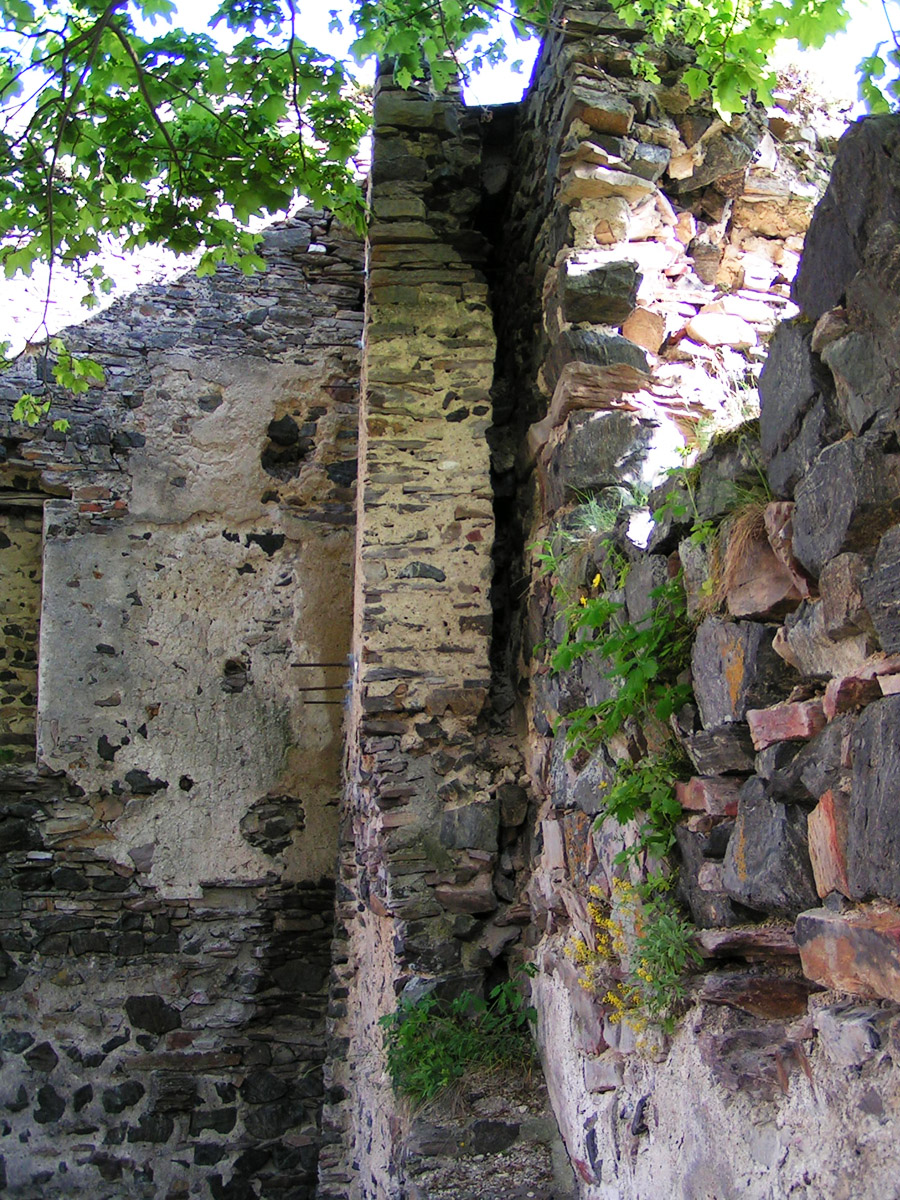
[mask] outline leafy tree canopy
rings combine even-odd
[[[174,0],[0,0],[0,140],[7,167],[0,184],[0,263],[8,277],[42,262],[83,263],[102,247],[106,235],[121,238],[127,250],[153,244],[178,252],[201,251],[200,272],[212,272],[218,262],[236,263],[249,272],[262,266],[247,221],[286,208],[297,192],[360,227],[364,214],[360,190],[349,163],[368,124],[366,99],[347,64],[310,46],[302,37],[304,0],[222,0],[205,33],[179,28]],[[751,91],[765,99],[772,81],[767,61],[776,42],[789,37],[816,46],[848,20],[842,0],[611,0],[622,17],[645,28],[643,74],[654,78],[652,45],[670,37],[693,46],[697,58],[686,79],[696,98],[708,89],[722,112],[738,111]],[[440,90],[458,70],[502,57],[506,49],[490,30],[503,0],[354,0],[355,59],[376,55],[393,66],[401,85],[427,77]],[[550,18],[551,0],[510,0],[518,36],[540,31]],[[868,98],[878,107],[888,103],[876,80],[889,64],[876,53],[868,62]],[[111,287],[101,266],[87,269],[91,292]]]

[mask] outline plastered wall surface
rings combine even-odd
[[[37,680],[37,644],[40,614],[41,582],[41,507],[17,505],[0,511],[0,570],[3,582],[0,594],[0,620],[3,632],[3,648],[0,693],[0,745],[17,757],[29,758],[33,752]]]

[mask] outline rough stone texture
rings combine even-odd
[[[896,800],[900,783],[900,749],[896,738],[897,723],[900,718],[900,696],[888,696],[865,709],[855,725],[852,740],[852,785],[847,842],[847,870],[851,895],[855,897],[882,896],[900,901],[900,830],[896,815]]]
[[[815,902],[816,893],[807,846],[807,818],[802,809],[774,801],[767,796],[762,780],[750,779],[742,791],[735,828],[726,854],[723,878],[723,889],[736,901],[758,911],[792,915]]]
[[[823,450],[797,489],[794,516],[794,551],[799,561],[812,575],[817,576],[829,560],[846,551],[856,552],[875,547],[882,533],[898,519],[898,490],[890,462],[884,455],[878,437],[871,435],[840,442]]]
[[[788,670],[772,649],[772,629],[756,622],[729,622],[716,617],[708,617],[698,628],[692,651],[692,671],[695,682],[695,695],[704,727],[708,730],[725,724],[743,721],[749,708],[758,708],[782,694]]]
[[[894,528],[887,531],[879,542],[870,572],[862,581],[862,597],[865,604],[865,610],[877,634],[883,649],[888,653],[896,653],[900,648],[900,529]]]
[[[358,241],[309,211],[266,235],[267,272],[248,282],[239,271],[151,286],[69,333],[70,345],[101,360],[107,382],[82,397],[56,399],[54,413],[72,421],[66,438],[2,423],[0,526],[8,700],[2,701],[4,733],[24,763],[0,777],[0,981],[9,1049],[0,1065],[0,1095],[8,1097],[5,1177],[10,1194],[83,1196],[277,1193],[287,1172],[297,1199],[313,1196],[319,1147],[325,1026],[340,766],[340,698],[349,641],[362,249]],[[31,358],[0,381],[4,402],[35,386]],[[263,1068],[273,1077],[267,1093],[252,1082]],[[39,668],[36,770],[34,683]],[[40,602],[40,663],[33,658]]]
[[[761,449],[772,489],[779,495],[790,494],[823,448],[842,435],[843,428],[836,418],[821,420],[831,410],[834,385],[832,378],[810,346],[813,329],[812,323],[797,319],[780,324],[773,338],[759,381],[761,419]]]
[[[23,760],[33,757],[37,695],[37,646],[40,620],[42,515],[40,498],[29,499],[27,492],[12,503],[0,494],[0,602],[0,627],[4,636],[0,653],[0,748]]]
[[[900,131],[891,116],[857,121],[844,135],[826,194],[818,208],[808,231],[804,257],[793,290],[794,297],[806,316],[815,321],[824,313],[841,303],[848,287],[862,266],[866,248],[875,231],[887,223],[897,224],[900,219]]]
[[[848,816],[847,809],[847,798],[840,793],[835,794],[830,790],[824,793],[815,809],[808,816],[809,851],[818,894],[822,899],[836,890],[845,896],[850,895],[846,858]]]
[[[821,909],[801,913],[797,919],[796,932],[804,973],[811,979],[839,992],[900,1001],[900,970],[898,956],[900,941],[900,913],[894,908],[881,904],[844,913]]]
[[[564,319],[574,323],[583,322],[620,326],[634,310],[640,278],[633,263],[628,261],[595,262],[567,259],[560,275],[560,298]]]
[[[855,554],[842,554],[833,559],[824,566],[819,578],[819,588],[823,612],[824,628],[829,637],[834,638],[872,630],[872,623],[864,603],[862,585],[869,571],[869,565],[863,556]]]
[[[872,227],[842,314],[782,336],[760,430],[777,494],[798,492],[802,531],[822,578],[822,598],[778,631],[796,661],[839,679],[825,697],[833,722],[807,743],[777,742],[752,759],[746,709],[815,702],[816,686],[772,652],[777,607],[763,624],[707,619],[691,663],[700,714],[687,704],[670,721],[703,777],[703,808],[679,818],[680,894],[704,928],[695,937],[711,982],[689,977],[686,1011],[671,1042],[613,1021],[604,994],[589,993],[566,947],[620,882],[659,865],[634,856],[637,823],[594,822],[619,763],[669,748],[665,722],[631,719],[606,744],[568,759],[557,714],[613,693],[596,662],[556,679],[532,647],[559,637],[562,601],[607,592],[632,621],[646,620],[650,586],[679,572],[676,554],[698,520],[720,522],[760,477],[754,427],[716,442],[672,496],[644,554],[643,513],[589,532],[555,579],[527,579],[521,546],[578,527],[589,491],[661,481],[685,433],[728,396],[727,378],[749,381],[786,299],[817,166],[804,134],[785,152],[756,106],[727,128],[679,82],[690,57],[677,47],[653,48],[662,84],[634,78],[628,45],[643,35],[606,10],[567,9],[549,33],[527,102],[482,115],[426,93],[377,87],[361,454],[354,427],[361,247],[312,214],[269,235],[274,271],[239,294],[233,278],[166,286],[82,333],[107,356],[109,387],[72,404],[73,436],[41,442],[3,426],[0,486],[47,499],[45,633],[77,643],[41,687],[40,742],[54,770],[10,772],[0,811],[0,988],[5,996],[0,1093],[6,1125],[0,1180],[32,1195],[307,1199],[317,1185],[321,1200],[495,1200],[496,1194],[635,1200],[658,1195],[883,1197],[900,1170],[890,1117],[900,1098],[893,1068],[869,1035],[892,1037],[890,1019],[850,1015],[798,978],[793,925],[771,918],[817,902],[803,850],[805,811],[875,747],[883,794],[854,788],[850,806],[886,820],[892,721],[874,737],[857,705],[898,684],[895,665],[855,676],[843,666],[869,627],[856,595],[894,497],[893,393],[859,375],[865,356],[891,367],[896,325],[894,232]],[[438,1107],[414,1118],[388,1091],[379,1018],[402,997],[482,988],[522,956],[534,962],[538,1038],[568,1166],[539,1088],[497,1097],[475,1080],[461,1120]],[[333,944],[329,955],[331,885],[313,874],[336,847],[335,776],[354,481],[361,480],[352,667]],[[565,263],[628,263],[614,307],[585,307]],[[840,459],[839,540],[856,568],[831,581],[829,453]],[[854,946],[844,927],[837,961],[890,972],[890,936]],[[636,277],[651,355],[602,324],[623,318]],[[782,504],[771,549],[805,598]],[[756,767],[733,820],[709,812]],[[709,603],[712,550],[694,562],[695,597]],[[617,427],[627,445],[598,467],[599,434]],[[772,131],[797,129],[784,111]]]
[[[852,673],[861,668],[876,647],[874,641],[867,633],[857,632],[833,639],[826,631],[826,611],[821,601],[803,601],[795,611],[787,616],[782,627],[777,631],[773,644],[774,650],[802,676],[828,678]]]
[[[759,751],[776,743],[808,740],[816,736],[827,724],[822,701],[806,701],[779,705],[766,709],[748,710],[746,716],[754,746]]]

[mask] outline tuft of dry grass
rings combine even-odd
[[[723,558],[720,587],[722,600],[736,584],[739,570],[751,546],[760,543],[769,543],[765,525],[765,513],[767,504],[766,500],[755,500],[745,504],[736,511],[729,523],[728,538]]]

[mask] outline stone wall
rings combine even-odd
[[[521,760],[506,732],[490,720],[491,558],[494,534],[488,441],[495,348],[486,276],[487,242],[477,226],[482,156],[479,113],[465,111],[456,99],[399,92],[387,77],[376,92],[367,312],[363,383],[352,708],[349,715],[341,883],[346,895],[333,991],[333,1061],[328,1075],[336,1100],[328,1115],[336,1145],[323,1156],[319,1193],[324,1197],[429,1194],[405,1186],[408,1173],[429,1175],[448,1146],[467,1145],[463,1159],[478,1151],[479,1141],[444,1133],[425,1139],[391,1097],[378,1021],[401,998],[481,988],[484,974],[518,932],[510,865],[499,858],[501,830],[525,821]],[[532,1130],[516,1125],[511,1141],[552,1179],[546,1127],[538,1121]],[[451,1155],[439,1169],[444,1195],[472,1195],[472,1174]]]
[[[893,845],[897,469],[894,261],[896,122],[866,122],[848,135],[793,292],[790,284],[832,143],[790,99],[724,124],[680,82],[690,56],[677,46],[655,49],[659,84],[632,73],[632,32],[601,6],[558,8],[524,105],[470,113],[455,98],[377,83],[365,315],[361,243],[309,212],[266,234],[267,273],[248,281],[233,273],[147,288],[71,333],[70,344],[104,362],[106,384],[56,406],[70,432],[0,427],[2,605],[31,606],[30,621],[8,620],[3,740],[21,759],[0,777],[0,1108],[0,1181],[10,1196],[375,1200],[686,1196],[884,1196],[894,1163],[897,887]],[[626,969],[611,956],[592,984],[572,948],[596,936],[594,907],[615,924],[647,870],[661,865],[633,847],[637,829],[605,818],[603,796],[626,761],[638,765],[668,744],[686,755],[669,864],[702,957],[672,1035],[630,1029],[607,998]],[[452,1105],[415,1113],[391,1094],[378,1020],[404,998],[484,990],[525,959],[539,970],[531,985],[546,1080],[468,1080]],[[564,730],[574,711],[619,690],[596,654],[563,673],[548,662],[574,607],[606,595],[635,627],[650,618],[652,588],[682,576],[691,618],[690,701],[668,721],[634,719],[590,749],[568,756]],[[762,419],[716,439],[698,466],[667,479],[681,447],[745,417],[776,325],[761,383]],[[43,387],[49,365],[38,356],[2,379],[3,400]],[[39,688],[30,677],[40,579]],[[756,494],[755,518],[737,521],[734,498]],[[597,524],[613,496],[624,504],[611,529]]]
[[[738,138],[683,104],[671,56],[656,89],[626,80],[605,37],[608,15],[579,13],[541,63],[530,103],[563,151],[542,205],[535,187],[544,146],[526,135],[508,259],[534,299],[544,337],[530,340],[527,324],[508,317],[506,349],[530,404],[518,427],[531,423],[519,463],[519,522],[534,547],[528,591],[507,657],[529,675],[529,761],[535,793],[543,797],[530,893],[539,1031],[550,1096],[584,1198],[678,1195],[881,1196],[898,1168],[889,1129],[899,1093],[892,1042],[897,1015],[893,840],[886,823],[894,713],[893,544],[896,523],[893,286],[896,120],[865,121],[846,134],[790,299],[787,293],[809,205],[790,146],[760,162],[778,114],[751,113]],[[688,667],[676,682],[692,684],[693,699],[666,721],[629,719],[614,735],[573,753],[565,730],[583,707],[615,698],[622,686],[599,651],[560,671],[549,663],[575,608],[607,599],[633,628],[651,620],[651,589],[681,577],[693,626]],[[691,976],[673,1037],[653,1029],[639,1010],[621,1019],[636,886],[659,867],[672,871],[704,965]],[[607,814],[604,799],[622,774],[667,750],[686,764],[668,792],[681,808],[672,850],[662,861],[637,847],[640,821],[622,825]],[[664,479],[665,452],[695,437],[702,409],[729,408],[735,379],[751,384],[763,359],[760,417],[716,438],[696,466]],[[596,513],[623,482],[630,502],[601,529]],[[640,180],[645,145],[672,153],[653,166],[661,193]],[[690,152],[710,131],[689,172],[671,126]],[[647,195],[663,228],[639,223]],[[768,355],[762,350],[779,314],[799,310],[775,332]],[[640,508],[640,491],[653,485],[650,522]]]
[[[350,638],[359,345],[362,322],[362,245],[318,214],[304,213],[265,235],[266,272],[249,280],[236,271],[148,287],[70,333],[68,342],[102,362],[106,383],[74,401],[58,398],[52,416],[71,420],[67,435],[4,423],[0,485],[43,501],[45,527],[33,529],[33,599],[42,591],[36,765],[4,769],[0,791],[3,1027],[0,1096],[4,1117],[0,1175],[10,1196],[311,1196],[317,1169],[340,784],[341,718]],[[49,366],[34,358],[3,378],[5,399],[40,386]],[[18,716],[9,722],[23,758],[36,742]],[[30,668],[15,620],[6,651]],[[3,566],[9,602],[20,603],[17,575]]]

